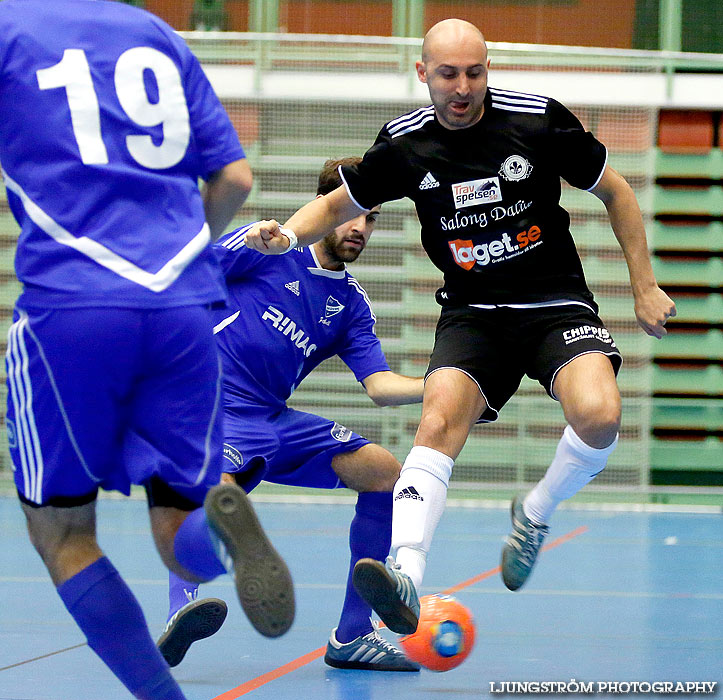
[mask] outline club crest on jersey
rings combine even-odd
[[[505,180],[509,182],[519,181],[528,178],[533,168],[527,159],[519,155],[512,155],[505,160],[499,170],[499,175]]]
[[[326,301],[325,316],[328,318],[336,315],[342,311],[346,307],[333,297],[329,296]]]
[[[336,440],[340,442],[348,442],[352,435],[352,431],[348,428],[340,424],[335,422],[330,432],[331,436]]]
[[[326,299],[325,316],[319,319],[319,323],[329,327],[330,322],[328,319],[340,313],[346,306],[342,304],[331,295]]]
[[[452,185],[453,196],[456,209],[474,206],[501,201],[502,199],[499,178],[495,177],[491,177],[460,183],[456,183]]]

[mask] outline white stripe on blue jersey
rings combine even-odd
[[[242,227],[221,244],[223,246],[231,250],[237,250],[245,245],[245,235],[254,224],[249,224],[243,227]]]
[[[373,311],[372,305],[370,300],[366,292],[362,286],[358,282],[353,276],[349,276],[348,280],[348,284],[360,294],[369,308],[369,311],[374,324],[376,324],[377,319]]]
[[[214,335],[218,333],[238,318],[240,314],[240,309],[233,314],[224,319],[218,323],[213,327],[213,333]]]
[[[28,216],[38,227],[57,242],[75,250],[118,275],[142,286],[154,292],[162,292],[173,284],[188,266],[206,247],[210,242],[210,230],[206,222],[202,228],[178,253],[169,260],[155,273],[149,273],[96,241],[85,236],[76,237],[55,221],[33,201],[29,197],[22,187],[2,170],[7,189],[19,197]]]

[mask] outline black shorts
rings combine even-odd
[[[471,306],[443,308],[436,330],[434,347],[425,378],[439,369],[452,368],[462,371],[475,381],[488,406],[480,419],[481,423],[497,420],[499,411],[517,390],[524,375],[539,381],[552,398],[557,399],[551,388],[558,371],[576,357],[593,352],[599,352],[609,357],[616,375],[622,363],[622,356],[600,318],[591,310],[579,304],[529,309],[500,308],[480,309]]]

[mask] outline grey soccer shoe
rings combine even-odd
[[[336,640],[336,627],[331,633],[324,658],[326,664],[335,668],[395,672],[418,672],[420,668],[419,664],[412,662],[398,649],[384,639],[378,632],[374,630],[347,643],[341,643]]]
[[[353,584],[362,599],[378,614],[380,618],[391,631],[400,634],[411,634],[416,631],[420,612],[420,603],[416,589],[409,576],[401,572],[398,565],[390,555],[384,563],[368,558],[362,558],[355,565],[352,578]]]
[[[512,530],[508,536],[502,551],[502,558],[501,569],[503,581],[507,588],[514,591],[520,588],[527,580],[535,563],[543,541],[549,530],[548,525],[537,525],[531,522],[524,513],[522,497],[516,496],[512,502],[511,509]]]
[[[189,602],[175,613],[168,622],[162,635],[158,640],[157,645],[162,655],[171,668],[181,663],[188,649],[194,642],[211,636],[219,630],[227,615],[227,605],[223,600],[216,598],[207,598]]]
[[[220,484],[212,488],[206,496],[204,507],[211,530],[216,534],[219,557],[234,578],[238,598],[249,620],[258,632],[267,637],[277,637],[288,631],[295,617],[295,601],[292,581],[288,568],[265,534],[250,502],[244,491],[234,484]]]

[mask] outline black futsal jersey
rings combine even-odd
[[[440,125],[432,106],[421,108],[386,123],[359,165],[340,169],[348,193],[362,209],[407,196],[414,201],[422,229],[422,244],[433,263],[444,273],[444,286],[436,295],[441,304],[530,304],[562,300],[582,302],[597,310],[585,281],[582,267],[569,228],[569,215],[560,205],[561,177],[573,186],[587,191],[598,184],[606,165],[607,151],[567,108],[550,98],[489,87],[482,118],[471,127],[452,131]]]

